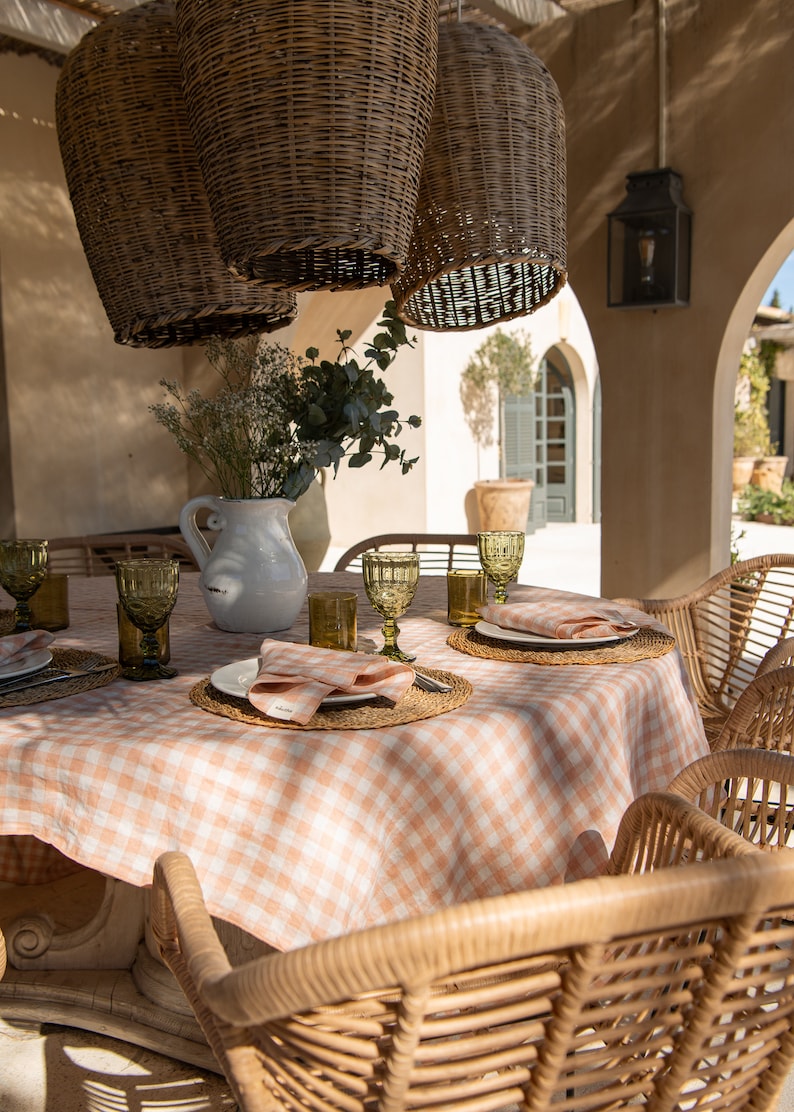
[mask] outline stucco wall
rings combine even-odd
[[[35,57],[0,54],[0,284],[2,308],[10,452],[0,476],[0,501],[6,531],[21,536],[51,536],[141,528],[175,521],[188,487],[184,460],[160,434],[146,408],[160,397],[159,379],[181,373],[182,353],[132,351],[116,345],[100,302],[78,236],[63,175],[54,122],[54,94],[58,70]]]
[[[794,145],[790,140],[794,118],[794,34],[789,0],[667,0],[667,98],[665,163],[683,175],[685,200],[693,210],[691,307],[655,311],[606,309],[606,214],[623,198],[625,174],[659,166],[657,0],[624,0],[572,20],[557,20],[534,31],[530,44],[547,63],[561,90],[567,117],[570,275],[594,337],[603,388],[602,589],[606,594],[666,595],[689,589],[728,562],[730,527],[730,470],[733,385],[742,346],[763,293],[794,244]]]

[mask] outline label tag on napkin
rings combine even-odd
[[[269,704],[267,711],[267,716],[281,720],[290,721],[299,709],[299,703],[290,701],[282,698]]]

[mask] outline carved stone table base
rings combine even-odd
[[[49,886],[0,888],[0,920],[8,951],[8,967],[0,985],[0,1015],[9,1020],[20,1019],[78,1027],[132,1043],[207,1070],[221,1072],[182,992],[146,937],[149,891],[87,871]],[[233,965],[268,951],[268,946],[226,923],[217,923]]]

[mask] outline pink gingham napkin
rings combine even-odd
[[[43,630],[32,630],[0,637],[0,666],[9,665],[22,662],[29,653],[47,647],[54,639],[52,634]]]
[[[485,621],[504,629],[536,634],[557,639],[571,639],[625,636],[637,630],[637,623],[607,600],[593,599],[567,592],[549,592],[534,601],[487,605],[478,611]]]
[[[271,717],[304,725],[310,720],[324,698],[330,695],[355,695],[373,693],[397,703],[414,682],[414,672],[410,667],[382,656],[341,651],[265,639],[260,650],[260,671],[248,691],[249,701],[259,710]]]

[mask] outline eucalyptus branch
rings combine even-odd
[[[422,419],[412,414],[404,423],[392,406],[393,396],[373,370],[387,370],[403,346],[413,346],[392,302],[388,302],[378,325],[381,329],[365,347],[366,362],[360,366],[355,352],[347,344],[352,332],[338,330],[339,352],[337,360],[317,362],[319,351],[310,347],[302,359],[282,346],[253,337],[235,341],[213,338],[206,346],[207,358],[222,382],[215,396],[206,399],[196,389],[183,394],[179,383],[161,379],[167,398],[174,399],[150,407],[155,419],[172,434],[179,450],[195,461],[226,498],[298,497],[307,490],[320,468],[332,467],[335,475],[345,455],[351,468],[365,466],[375,454],[382,455],[381,467],[396,461],[406,474],[417,461],[395,443],[405,426],[419,428]]]

